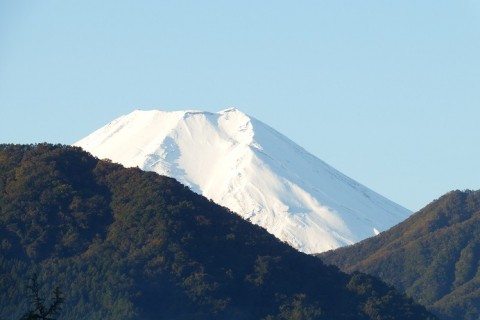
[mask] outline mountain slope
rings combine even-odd
[[[59,285],[66,299],[60,319],[267,319],[413,319],[435,319],[425,309],[374,278],[363,274],[348,275],[333,267],[325,266],[319,259],[296,251],[259,227],[251,224],[224,208],[195,193],[171,178],[98,160],[78,148],[42,144],[37,146],[0,146],[0,319],[17,319],[27,308],[27,276],[36,271],[43,295]]]
[[[362,271],[379,277],[415,298],[444,319],[478,320],[480,316],[480,191],[453,191],[433,202],[405,221],[378,236],[352,246],[324,253],[322,257],[326,262],[335,264],[347,272]]]
[[[316,253],[354,243],[386,229],[405,219],[410,212],[347,177],[312,155],[278,132],[261,122],[235,109],[229,109],[218,113],[191,111],[166,112],[158,111],[137,111],[117,119],[83,139],[76,144],[100,158],[108,158],[129,167],[137,166],[143,170],[152,171],[175,178],[197,192],[229,208],[246,219],[265,228],[274,235],[303,252]]]

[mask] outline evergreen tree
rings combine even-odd
[[[61,305],[64,300],[61,294],[59,287],[56,287],[53,292],[52,301],[48,307],[45,304],[45,300],[40,297],[37,278],[37,274],[34,274],[31,279],[31,285],[27,286],[30,291],[30,298],[32,299],[33,309],[29,310],[22,316],[21,320],[56,320],[52,316],[58,313],[61,309]]]

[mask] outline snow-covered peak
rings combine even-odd
[[[75,144],[101,158],[107,158],[127,166],[135,166],[175,178],[195,191],[231,209],[252,222],[263,226],[270,232],[305,253],[317,253],[353,243],[374,235],[405,219],[411,212],[372,191],[344,175],[311,154],[280,133],[258,120],[249,116],[234,107],[215,113],[194,110],[167,112],[155,110],[147,111],[138,110],[111,122]]]
[[[243,115],[243,112],[242,112],[235,107],[231,107],[226,109],[225,109],[217,113],[220,113],[218,114],[231,113],[242,113]]]

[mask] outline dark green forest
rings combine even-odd
[[[193,192],[173,179],[134,168],[128,168],[95,158],[79,148],[59,145],[40,144],[36,145],[0,145],[0,318],[11,320],[20,318],[32,306],[28,294],[29,279],[37,274],[39,296],[48,297],[58,287],[62,295],[62,307],[57,319],[338,319],[435,319],[426,309],[375,278],[361,273],[350,275],[340,272],[337,267],[326,266],[317,258],[300,253],[260,228],[245,221],[237,215]]]
[[[379,235],[352,246],[331,251],[321,255],[324,261],[337,265],[347,272],[362,271],[378,277],[413,297],[443,319],[454,320],[460,319],[469,320],[480,320],[480,191],[452,191],[427,206],[402,223]]]

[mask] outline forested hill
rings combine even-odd
[[[78,148],[56,145],[41,144],[37,145],[0,145],[0,319],[18,319],[29,307],[27,287],[29,277],[36,272],[42,295],[46,296],[58,285],[66,298],[59,319],[374,319],[435,319],[424,308],[372,277],[361,274],[350,276],[324,264],[318,259],[298,252],[275,238],[259,227],[245,221],[236,215],[191,191],[173,179],[98,160]]]
[[[392,284],[398,289],[406,292],[438,315],[443,319],[456,320],[480,320],[480,191],[452,191],[429,205],[402,223],[379,235],[352,246],[325,253],[322,257],[326,262],[336,264],[346,271],[351,272],[357,270],[381,277],[386,282]]]

